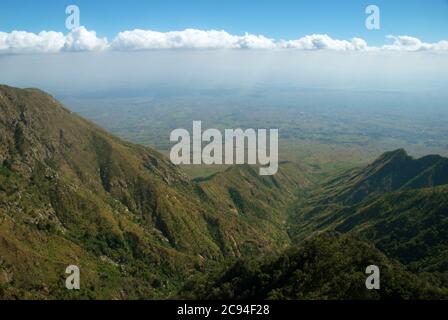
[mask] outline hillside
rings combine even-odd
[[[143,299],[176,297],[179,290],[182,297],[219,298],[354,299],[423,298],[446,298],[448,249],[448,159],[436,155],[413,159],[402,150],[386,153],[367,167],[352,169],[315,186],[316,174],[294,162],[282,161],[276,176],[260,176],[256,167],[236,166],[208,177],[192,180],[157,151],[119,139],[66,109],[51,96],[37,89],[22,89],[0,86],[0,299],[52,299],[56,298],[117,299]],[[381,292],[365,292],[363,271],[369,263],[384,267],[386,284]],[[82,290],[74,292],[64,289],[65,267],[78,264],[82,273]]]
[[[259,176],[257,168],[246,165],[232,167],[225,171],[204,179],[196,179],[201,197],[215,207],[228,209],[242,220],[250,224],[255,224],[257,228],[270,238],[275,240],[281,248],[291,243],[286,228],[288,206],[297,199],[298,191],[308,189],[313,185],[308,178],[307,169],[290,162],[283,162],[279,164],[281,169],[275,176]]]
[[[203,277],[194,277],[183,288],[181,296],[189,298],[218,299],[448,299],[448,183],[447,159],[437,156],[428,156],[414,160],[401,149],[383,155],[367,167],[350,170],[300,194],[294,206],[289,210],[287,225],[294,244],[281,253],[266,255],[257,259],[240,259],[221,268],[213,270]],[[381,271],[382,286],[380,291],[369,291],[364,287],[365,267],[371,264],[379,266]]]
[[[190,181],[182,172],[156,151],[120,140],[93,124],[68,111],[49,95],[36,89],[17,89],[0,85],[0,296],[15,297],[48,298],[70,294],[63,287],[64,270],[68,264],[78,264],[83,271],[85,286],[90,288],[78,294],[84,297],[123,298],[158,296],[177,284],[188,271],[203,269],[204,263],[279,248],[289,241],[278,218],[266,221],[252,213],[235,210],[241,204],[235,197],[231,183],[241,184],[236,176],[227,184],[228,194],[213,194],[213,180],[203,184]],[[279,197],[283,199],[283,205],[263,203],[266,214],[271,204],[276,212],[294,198],[292,188],[309,185],[302,174],[289,172],[287,197],[284,190],[274,184],[258,192],[261,198]],[[260,178],[247,174],[243,183],[255,186],[260,183]],[[228,201],[233,196],[233,205]]]
[[[448,186],[404,191],[375,196],[356,205],[340,207],[334,205],[318,208],[299,208],[300,216],[296,217],[295,230],[300,237],[316,231],[333,230],[343,233],[349,233],[363,236],[389,256],[395,258],[416,271],[431,271],[448,272]]]
[[[410,157],[402,150],[387,153],[365,168],[352,170],[320,187],[307,199],[297,202],[290,218],[290,233],[297,241],[317,232],[334,231],[354,234],[364,237],[389,256],[402,262],[415,271],[448,272],[448,248],[448,184],[447,159],[437,156],[429,156],[415,160]]]
[[[388,258],[382,253],[371,245],[352,237],[331,235],[325,234],[306,241],[277,255],[248,260],[239,260],[220,270],[201,278],[193,278],[182,290],[181,295],[186,298],[213,299],[291,299],[310,300],[343,299],[347,300],[370,299],[448,299],[448,289],[439,287],[429,278],[419,277],[409,272],[400,264]],[[381,290],[367,290],[364,283],[366,278],[365,269],[371,264],[379,266],[381,273]]]
[[[339,202],[345,204],[351,204],[359,202],[371,195],[401,190],[405,190],[436,186],[448,184],[448,159],[435,155],[426,156],[419,159],[415,159],[409,156],[403,149],[390,152],[384,154],[371,164],[369,166],[355,170],[350,170],[332,179],[325,184],[319,192],[325,195],[324,199],[322,198],[316,199],[321,203],[332,203]]]

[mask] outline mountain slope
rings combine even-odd
[[[405,151],[400,149],[395,151],[386,153],[379,158],[367,167],[349,171],[331,180],[323,186],[319,192],[325,195],[325,199],[317,199],[321,203],[332,203],[339,202],[345,204],[351,204],[359,202],[370,195],[389,192],[393,191],[415,189],[448,184],[448,159],[435,155],[431,155],[418,159],[414,159],[408,155]]]
[[[306,241],[277,255],[251,260],[241,260],[233,263],[228,267],[210,274],[200,279],[195,278],[182,289],[181,294],[185,298],[208,299],[298,299],[302,300],[329,299],[448,299],[448,288],[434,284],[430,278],[419,277],[405,270],[403,266],[387,257],[373,246],[352,237],[324,234]],[[365,286],[366,275],[365,270],[368,265],[375,265],[380,268],[381,290],[368,290]]]
[[[243,259],[243,270],[237,264],[205,281],[216,290],[208,291],[203,287],[189,288],[186,294],[203,297],[343,298],[422,298],[444,296],[443,272],[447,269],[447,185],[448,180],[447,159],[435,155],[414,160],[401,150],[386,154],[366,168],[351,170],[316,188],[309,180],[307,170],[291,162],[281,162],[278,174],[272,177],[260,177],[254,167],[238,166],[204,179],[192,181],[178,168],[154,150],[123,141],[67,110],[48,94],[35,89],[17,89],[0,85],[0,298],[16,299],[89,298],[119,299],[172,297],[188,276],[199,273],[234,259]],[[363,292],[362,267],[375,261],[386,268],[387,290],[376,294]],[[82,274],[82,290],[73,292],[64,289],[65,267],[78,264]],[[328,231],[351,234],[368,240],[385,253],[386,257],[371,246],[350,237],[322,238],[301,244],[303,240]],[[418,272],[431,272],[431,283],[416,278],[404,268]],[[245,272],[247,261],[269,253],[274,260],[265,258]],[[296,248],[277,253],[291,242],[291,235],[299,244]],[[336,265],[336,278],[323,271]],[[398,259],[405,267],[390,259]]]
[[[412,190],[390,193],[370,198],[356,205],[338,208],[334,207],[329,207],[321,211],[314,217],[308,220],[306,224],[314,224],[317,230],[333,230],[344,233],[349,233],[363,236],[389,256],[395,258],[417,271],[431,271],[448,272],[448,186],[441,187]]]
[[[287,218],[287,208],[298,196],[297,192],[311,187],[312,185],[306,174],[307,170],[292,162],[282,162],[278,173],[274,176],[259,176],[257,168],[245,165],[232,167],[225,171],[204,179],[197,179],[199,194],[204,201],[211,203],[214,207],[219,208],[240,220],[256,226],[258,231],[275,240],[279,247],[289,244],[289,237],[285,226]]]
[[[416,160],[410,158],[402,149],[384,155],[372,164],[363,169],[357,169],[327,183],[308,199],[297,202],[290,220],[290,233],[296,240],[309,237],[310,234],[331,231],[354,234],[364,237],[392,258],[397,259],[415,271],[448,272],[448,264],[448,185],[444,185],[448,180],[447,159],[436,156],[429,156]]]
[[[17,89],[0,85],[0,295],[12,298],[28,296],[41,298],[71,295],[82,297],[124,298],[141,297],[147,298],[168,292],[190,271],[202,269],[206,261],[219,261],[229,256],[240,256],[277,248],[288,240],[281,224],[266,222],[252,215],[241,217],[223,200],[216,199],[220,194],[206,194],[201,185],[191,181],[177,168],[161,155],[151,149],[125,142],[67,110],[49,95],[36,89]],[[63,279],[65,267],[70,264],[79,264],[83,273],[84,285],[87,289],[77,293],[71,293],[64,289]],[[273,185],[269,197],[285,191]],[[249,177],[249,183],[258,184],[259,177]],[[302,181],[298,181],[294,186],[307,185]]]

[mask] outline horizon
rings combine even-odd
[[[300,312],[304,300],[448,300],[448,0],[315,0],[151,0],[111,1],[1,0],[0,17],[0,300],[143,300],[150,311],[161,311],[167,317],[241,318],[254,316],[269,319],[283,312]],[[309,305],[312,311],[329,310],[318,302]]]
[[[344,90],[386,90],[402,92],[410,91],[445,94],[444,88],[448,82],[448,19],[444,19],[448,10],[448,1],[436,0],[429,5],[426,1],[414,0],[403,3],[387,1],[376,1],[374,10],[367,1],[348,2],[320,1],[310,3],[303,1],[284,1],[279,4],[266,1],[256,3],[231,1],[223,3],[204,1],[134,1],[132,7],[123,3],[99,1],[93,2],[79,1],[72,5],[68,3],[13,1],[4,1],[0,14],[0,82],[19,87],[38,87],[58,95],[70,94],[80,96],[89,92],[122,90],[129,92],[154,87],[170,87],[173,92],[178,88],[185,90],[242,88],[249,92],[261,86],[274,87],[299,87]]]

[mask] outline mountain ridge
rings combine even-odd
[[[67,110],[51,96],[37,89],[22,89],[0,86],[0,222],[0,254],[4,260],[0,271],[11,276],[0,278],[0,287],[5,286],[8,295],[28,295],[45,296],[57,292],[61,295],[61,282],[51,274],[63,274],[60,261],[78,263],[84,260],[87,275],[86,280],[100,297],[149,297],[174,285],[191,270],[200,270],[208,260],[217,262],[229,257],[240,256],[279,248],[289,241],[283,225],[274,217],[271,222],[257,218],[255,214],[243,216],[235,213],[229,205],[235,204],[235,200],[212,201],[217,194],[210,194],[209,199],[201,198],[201,185],[192,181],[177,167],[172,164],[161,154],[151,149],[123,141],[88,121]],[[24,275],[21,265],[37,272],[32,263],[50,256],[58,257],[51,260],[45,276],[33,278]],[[102,292],[96,269],[106,264],[106,275],[118,284]],[[248,185],[262,183],[259,177],[252,176],[249,168],[241,168],[246,175]],[[36,248],[38,242],[49,243],[47,248]],[[7,254],[14,247],[13,251],[29,253],[16,255]],[[211,190],[219,181],[209,182],[207,188]],[[265,187],[264,191],[275,196],[276,191]],[[47,280],[42,289],[37,283],[43,278]],[[36,283],[35,287],[25,289],[22,284],[28,285]],[[121,285],[127,288],[124,294],[118,290]],[[70,254],[71,248],[76,248],[77,255]],[[151,268],[155,271],[148,275],[147,268]],[[278,207],[272,214],[281,214]],[[233,181],[238,182],[238,176],[234,175]],[[287,201],[294,199],[292,193]],[[144,283],[155,283],[156,287]],[[119,285],[121,280],[128,283]]]
[[[397,259],[415,271],[447,272],[448,268],[446,263],[448,254],[448,238],[446,234],[448,218],[448,188],[448,158],[432,155],[416,159],[409,156],[403,149],[383,154],[383,155],[366,167],[353,169],[317,188],[309,198],[296,203],[289,221],[291,237],[299,241],[315,233],[330,232],[348,233],[364,237],[392,258]]]
[[[433,155],[414,160],[402,149],[384,154],[368,166],[349,170],[318,185],[307,168],[292,162],[281,162],[277,176],[260,177],[255,167],[235,166],[207,178],[191,180],[165,157],[153,149],[123,141],[66,109],[51,96],[37,89],[21,89],[0,85],[0,299],[142,299],[176,297],[190,275],[201,274],[217,266],[230,264],[221,283],[212,283],[220,273],[205,281],[217,288],[214,293],[204,290],[201,297],[228,296],[230,284],[238,285],[237,297],[253,297],[251,279],[258,279],[262,285],[262,298],[380,298],[384,297],[419,298],[417,288],[438,296],[445,293],[448,244],[446,233],[448,159]],[[364,273],[357,268],[374,257],[401,275],[381,296],[366,295],[362,289]],[[356,288],[352,297],[349,290],[340,295],[334,289],[340,284],[338,279],[328,279],[334,288],[330,290],[321,282],[328,277],[323,272],[328,264],[338,265],[338,277],[347,277]],[[65,267],[78,264],[83,273],[83,291],[69,292],[64,286]],[[246,261],[264,256],[258,267],[236,277],[234,282],[225,280],[235,269],[234,260]],[[285,279],[305,281],[308,289],[263,282],[265,278],[276,281],[278,275]],[[316,270],[307,270],[314,276],[304,279],[302,265],[316,266]],[[408,280],[421,276],[430,278],[413,287]],[[310,259],[302,254],[316,251],[321,261]],[[260,268],[267,271],[268,278],[258,272]],[[275,265],[265,257],[277,258]],[[193,293],[203,290],[200,283]],[[290,267],[276,267],[284,263]]]
[[[369,165],[363,168],[348,171],[330,181],[322,186],[321,192],[326,194],[326,200],[319,199],[319,202],[333,203],[338,202],[345,204],[351,204],[359,202],[371,195],[401,190],[416,189],[426,187],[432,187],[440,185],[448,184],[448,159],[437,155],[431,155],[416,159],[410,157],[403,148],[394,151],[385,153]]]

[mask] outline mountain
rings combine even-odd
[[[22,89],[0,86],[0,299],[142,299],[184,297],[219,298],[356,299],[399,298],[446,298],[448,249],[447,233],[448,193],[447,159],[437,156],[413,159],[402,150],[386,153],[366,168],[355,168],[316,186],[316,175],[305,167],[291,162],[282,162],[276,176],[259,176],[256,166],[235,166],[211,176],[192,180],[166,158],[153,149],[123,141],[66,109],[50,95],[37,89]],[[378,292],[364,290],[365,266],[376,263],[383,269],[384,288]],[[68,265],[80,266],[82,291],[70,291],[65,288],[65,271]]]
[[[319,199],[319,202],[331,203],[338,202],[345,204],[350,204],[357,203],[369,196],[375,194],[401,190],[405,190],[436,186],[448,184],[448,159],[435,155],[426,156],[419,159],[415,159],[409,156],[403,149],[390,152],[384,154],[367,167],[349,171],[332,179],[323,186],[320,193],[325,195],[325,199]]]
[[[308,178],[307,169],[291,162],[280,162],[281,169],[275,176],[260,176],[257,168],[246,165],[232,167],[225,171],[203,179],[196,179],[198,189],[202,199],[217,208],[223,208],[223,211],[228,210],[235,216],[251,225],[255,225],[257,229],[275,241],[279,247],[283,247],[291,243],[286,229],[287,211],[290,204],[294,202],[298,195],[298,191],[311,188],[313,184]]]
[[[353,234],[364,238],[389,256],[400,261],[415,271],[448,272],[448,266],[448,187],[448,159],[438,156],[429,156],[418,159],[411,158],[402,149],[385,154],[367,167],[350,171],[324,184],[307,199],[297,202],[293,214],[290,219],[290,234],[297,240],[308,237],[312,234],[330,231]]]
[[[340,206],[332,205],[328,206],[298,209],[294,228],[297,232],[297,237],[306,236],[312,233],[332,230],[342,233],[349,233],[364,237],[389,256],[394,258],[409,266],[414,271],[431,271],[447,272],[448,268],[448,210],[448,186],[440,186],[440,187],[403,191],[377,195],[355,205],[347,206]]]
[[[0,297],[21,298],[81,297],[92,298],[147,298],[159,296],[171,291],[189,272],[202,269],[206,263],[281,248],[289,241],[281,221],[285,216],[273,217],[268,221],[263,219],[272,208],[272,214],[280,214],[281,209],[294,199],[294,188],[300,189],[309,185],[307,178],[292,165],[280,166],[279,178],[268,180],[254,175],[249,167],[232,169],[225,184],[218,178],[200,182],[191,181],[179,168],[173,165],[163,156],[152,149],[122,141],[66,109],[51,96],[37,89],[21,89],[0,85]],[[65,268],[72,264],[78,265],[83,275],[84,290],[80,293],[68,292],[64,287]],[[281,199],[280,204],[269,201],[250,202],[249,193],[262,184],[266,187],[256,190],[260,199]],[[288,176],[281,173],[284,167]],[[258,207],[263,209],[258,217]]]
[[[366,167],[349,170],[317,186],[304,190],[288,213],[287,226],[293,242],[289,248],[279,253],[265,255],[257,259],[242,258],[219,269],[214,269],[203,277],[194,276],[182,289],[180,295],[187,298],[206,299],[448,299],[448,192],[448,159],[438,156],[428,156],[418,159],[408,156],[403,149],[386,153]],[[365,290],[365,267],[372,264],[379,266],[381,271],[381,291]]]
[[[429,278],[418,276],[409,272],[399,263],[390,259],[373,246],[350,236],[342,236],[323,234],[312,238],[277,255],[255,259],[245,259],[237,261],[218,271],[213,272],[202,278],[195,277],[188,282],[181,291],[181,296],[190,299],[286,299],[315,300],[340,299],[347,300],[370,299],[448,299],[448,289],[440,287]],[[366,290],[365,282],[367,277],[365,273],[366,267],[371,265],[379,266],[380,273],[380,290]]]

